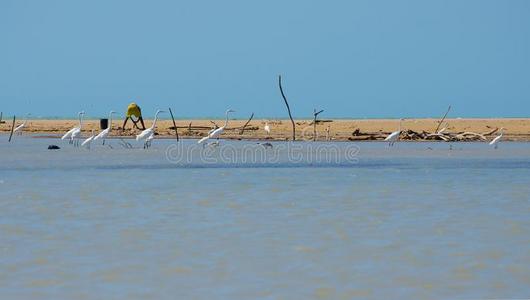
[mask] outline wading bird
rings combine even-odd
[[[155,128],[159,113],[166,112],[158,109],[155,115],[153,123],[151,127],[144,130],[138,135],[136,137],[136,141],[144,140],[144,148],[148,148],[147,144],[149,143],[149,147],[154,136]],[[150,139],[148,142],[148,138],[150,138]]]
[[[267,121],[264,127],[264,129],[267,133],[269,135],[271,131],[270,127]]]
[[[26,116],[26,118],[24,122],[20,125],[16,127],[13,131],[14,135],[15,134],[21,135],[23,130],[26,126],[28,118],[31,114],[29,112]]]
[[[489,145],[493,145],[495,150],[496,149],[498,148],[498,145],[501,140],[503,136],[504,127],[500,129],[500,134],[492,140],[489,144]]]
[[[83,141],[81,145],[83,148],[83,146],[87,148],[88,149],[90,149],[92,141],[95,140],[95,136],[93,128],[92,131],[92,135]]]
[[[200,144],[209,139],[219,138],[219,137],[224,131],[227,126],[228,122],[228,114],[236,111],[229,109],[225,112],[226,117],[224,126],[218,128],[213,130],[208,133],[208,136],[202,138],[197,142]]]
[[[82,118],[85,113],[86,112],[82,111],[78,113],[79,119],[79,126],[73,128],[66,133],[60,138],[63,140],[68,138],[70,139],[69,143],[75,145],[73,146],[78,146],[78,142],[77,140],[80,136],[81,135],[82,123]]]
[[[154,132],[150,134],[146,139],[144,145],[144,149],[148,149],[151,145],[152,141],[154,138]]]
[[[389,146],[393,146],[395,142],[399,139],[401,131],[401,124],[404,119],[400,119],[399,125],[399,129],[398,130],[393,132],[385,138],[386,139],[384,140],[389,142]]]
[[[101,132],[96,136],[95,135],[94,141],[101,139],[102,141],[102,145],[105,145],[105,141],[108,136],[109,135],[112,128],[112,115],[116,113],[115,111],[110,111],[109,116],[109,122],[108,127]]]

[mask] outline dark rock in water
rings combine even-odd
[[[49,145],[48,148],[48,150],[55,150],[60,149],[60,147],[56,145]]]

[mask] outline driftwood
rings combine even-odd
[[[289,105],[282,88],[281,79],[281,75],[279,75],[279,88],[284,101],[288,111],[289,117],[291,121],[292,125],[292,140],[295,141],[296,130],[295,127],[295,123],[292,117]]]
[[[169,110],[173,123],[174,127],[173,125],[175,131],[177,143],[179,141],[179,137],[177,128],[173,114],[171,108],[169,108]]]
[[[241,136],[244,133],[245,127],[249,124],[252,119],[254,115],[253,111],[250,117],[247,122],[243,125],[239,133]]]
[[[481,134],[485,136],[491,135],[495,133],[500,129],[498,128],[494,128],[496,129],[493,129],[487,132],[483,133]]]
[[[464,132],[462,133],[461,133],[456,136],[458,140],[473,139],[471,140],[476,139],[486,140],[486,138],[482,134],[471,132]],[[472,138],[469,138],[470,137]]]
[[[313,141],[316,141],[316,131],[317,119],[318,115],[324,111],[325,110],[321,110],[317,112],[315,108],[314,110],[314,114],[313,112],[314,117],[313,122]]]
[[[9,138],[9,142],[11,142],[12,137],[15,125],[16,116],[13,116],[13,120],[10,134]]]
[[[430,133],[425,131],[419,132],[411,130],[402,131],[400,137],[401,140],[412,140],[416,141],[421,140],[438,140],[448,142],[473,141],[483,141],[487,140],[485,136],[495,133],[498,130],[496,129],[483,134],[472,132],[462,132],[456,133],[442,132]],[[352,132],[352,137],[347,139],[354,141],[365,140],[383,140],[389,133],[384,132],[378,133],[363,133],[358,128]]]
[[[438,131],[441,125],[445,119],[451,108],[451,106],[450,104],[446,112],[442,118],[439,122],[439,123],[435,131],[437,134],[438,132]]]

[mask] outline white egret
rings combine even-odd
[[[26,126],[28,118],[31,114],[29,112],[26,116],[26,118],[24,122],[20,125],[16,127],[13,131],[14,135],[16,132],[16,134],[21,135],[23,130]]]
[[[151,127],[144,130],[138,135],[137,134],[136,139],[137,141],[144,140],[144,148],[147,148],[147,139],[150,138],[149,142],[149,146],[151,141],[154,137],[155,128],[159,113],[166,112],[158,109],[156,113],[155,112],[155,117],[153,123]]]
[[[60,138],[63,140],[68,138],[70,139],[69,143],[71,144],[74,143],[74,140],[80,137],[81,133],[82,125],[82,118],[85,113],[86,112],[82,111],[78,113],[79,119],[79,126],[73,128],[66,133]],[[79,145],[73,144],[77,146]],[[78,143],[78,141],[75,142]]]
[[[109,122],[108,127],[101,132],[96,136],[95,135],[94,141],[101,139],[102,141],[103,146],[105,143],[106,138],[109,136],[110,132],[112,129],[112,115],[116,113],[115,111],[110,111],[109,116]]]
[[[148,149],[151,145],[152,141],[154,138],[154,132],[153,132],[145,139],[144,148],[144,149]]]
[[[271,129],[267,121],[264,127],[264,129],[267,133],[269,135],[271,131]]]
[[[489,145],[493,145],[495,150],[496,149],[498,148],[498,145],[501,140],[503,136],[504,127],[500,129],[500,134],[492,140],[489,144]]]
[[[386,139],[384,140],[389,142],[389,146],[393,146],[395,142],[399,139],[401,132],[401,124],[404,119],[400,119],[399,125],[399,129],[398,130],[393,132],[385,138]]]
[[[95,141],[95,134],[93,128],[92,131],[92,135],[86,139],[82,142],[81,146],[86,146],[87,149],[90,149],[91,143],[94,139]]]
[[[225,123],[223,126],[213,130],[208,133],[208,136],[202,138],[197,142],[200,144],[209,139],[219,138],[219,137],[224,131],[228,123],[228,114],[236,111],[232,110],[233,109],[228,109],[225,113],[226,116]]]

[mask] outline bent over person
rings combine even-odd
[[[128,120],[129,120],[130,118],[134,125],[137,129],[140,129],[136,123],[140,122],[142,126],[141,130],[145,130],[145,127],[141,112],[141,108],[135,103],[134,102],[128,105],[125,119],[122,127],[124,130]]]

